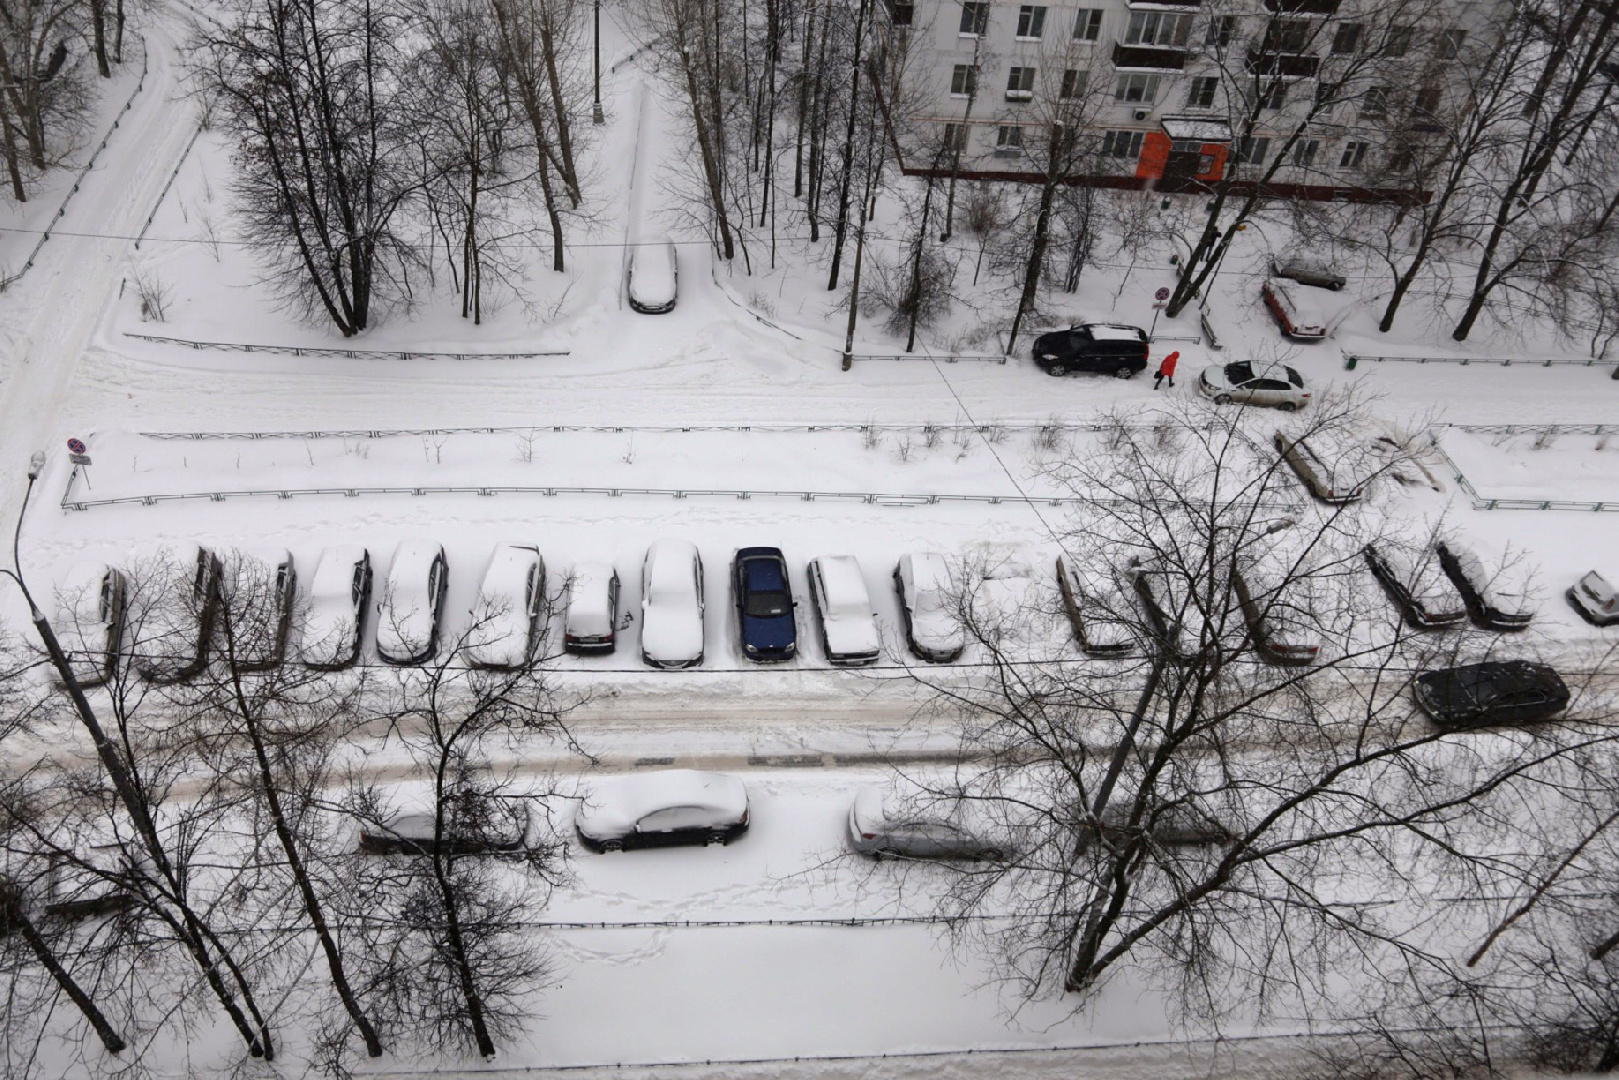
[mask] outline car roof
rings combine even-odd
[[[1140,328],[1123,324],[1090,323],[1081,325],[1090,335],[1093,340],[1141,341],[1145,339],[1145,334]]]
[[[788,586],[785,565],[777,548],[755,548],[739,551],[738,560],[744,572],[748,587],[757,590],[786,590]]]
[[[910,555],[913,581],[916,590],[933,589],[946,589],[950,587],[951,581],[948,563],[941,554],[930,552],[923,552]]]
[[[311,583],[311,592],[332,591],[347,592],[350,586],[355,565],[366,559],[366,548],[360,545],[335,545],[323,550]]]
[[[526,590],[529,570],[539,561],[538,551],[535,547],[508,543],[501,543],[496,545],[480,586],[480,595],[503,594],[521,594]]]
[[[690,585],[691,566],[697,557],[697,550],[691,542],[682,540],[658,540],[649,547],[650,577],[649,584],[655,588],[687,590]]]
[[[390,578],[397,578],[402,575],[407,575],[412,578],[425,576],[434,560],[443,555],[443,547],[436,542],[418,539],[401,540],[396,548],[390,567]]]
[[[579,808],[576,819],[581,828],[605,832],[627,830],[643,817],[657,810],[681,806],[698,806],[713,810],[716,817],[738,818],[748,809],[746,787],[739,778],[726,774],[688,770],[662,770],[653,772],[633,773],[604,778],[593,785]]]
[[[869,602],[869,594],[857,559],[853,556],[842,555],[838,556],[823,556],[818,561],[823,589],[823,597],[829,606],[857,605],[864,606]]]

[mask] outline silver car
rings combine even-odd
[[[883,789],[873,786],[859,790],[848,812],[848,842],[851,850],[878,858],[889,856],[930,859],[966,859],[999,860],[1003,853],[992,841],[978,835],[967,826],[932,815],[891,806]]]

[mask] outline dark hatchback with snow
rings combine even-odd
[[[755,662],[779,662],[791,659],[796,654],[796,625],[787,567],[780,549],[772,547],[750,547],[737,550],[732,567],[733,596],[736,605],[741,647],[744,657]]]
[[[1550,719],[1566,709],[1571,693],[1556,671],[1544,663],[1517,660],[1486,662],[1425,672],[1415,678],[1414,695],[1420,707],[1440,728],[1455,729],[1540,722]]]
[[[1093,372],[1129,378],[1147,367],[1148,341],[1146,333],[1138,327],[1119,324],[1082,323],[1036,337],[1032,352],[1034,362],[1049,375],[1060,376],[1073,372]]]

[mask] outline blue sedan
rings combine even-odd
[[[732,590],[736,605],[742,652],[745,658],[757,662],[777,662],[791,659],[796,654],[796,631],[793,600],[785,561],[780,549],[772,547],[750,547],[737,550],[732,567]]]

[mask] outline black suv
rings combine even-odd
[[[1034,362],[1051,376],[1063,376],[1072,371],[1097,372],[1127,379],[1147,367],[1148,341],[1146,333],[1138,327],[1119,324],[1081,323],[1064,330],[1043,334],[1035,339],[1032,350]]]
[[[1414,693],[1418,704],[1440,728],[1453,729],[1545,721],[1561,712],[1569,703],[1569,689],[1553,668],[1541,663],[1516,660],[1487,662],[1421,673],[1415,680]]]

